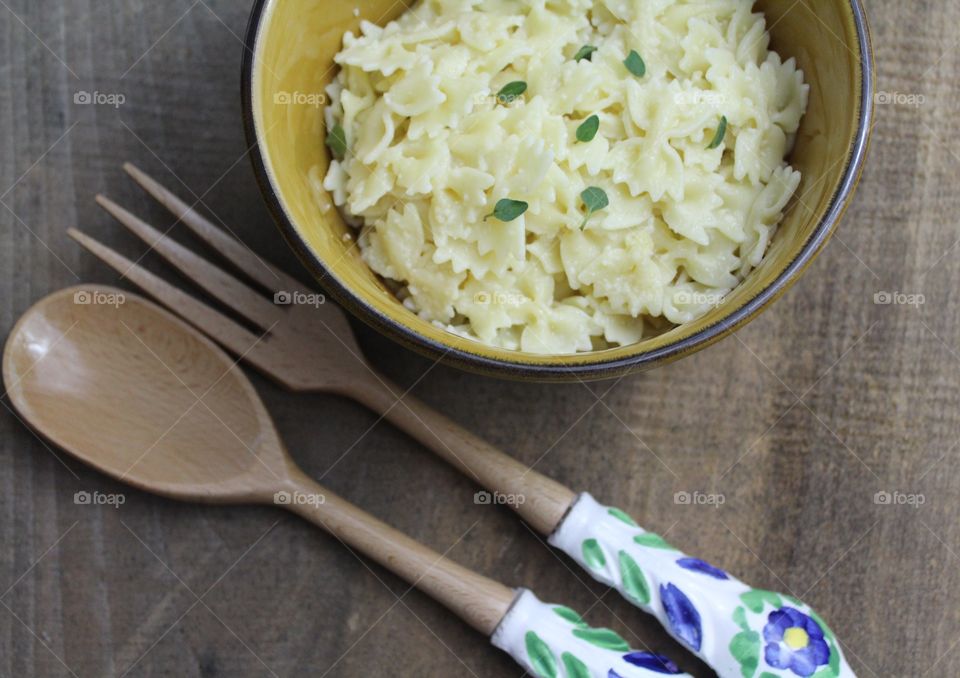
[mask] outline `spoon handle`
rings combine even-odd
[[[514,591],[499,583],[476,573],[452,561],[370,515],[320,485],[302,473],[296,472],[288,488],[274,495],[275,502],[320,527],[345,544],[375,561],[443,604],[476,629],[489,637],[506,614],[516,595]]]
[[[478,495],[477,501],[483,503],[507,503],[526,521],[542,534],[550,534],[555,530],[576,498],[576,493],[563,485],[531,469],[455,423],[410,394],[403,395],[404,391],[380,375],[373,375],[352,382],[346,394],[385,418],[460,471],[494,494]]]
[[[489,638],[494,646],[505,651],[533,675],[557,678],[656,678],[665,674],[684,676],[673,662],[664,656],[632,649],[622,637],[610,629],[589,627],[575,611],[564,606],[544,604],[526,589],[511,590],[501,584],[462,567],[382,522],[322,487],[299,471],[294,471],[286,489],[274,494],[274,501],[320,527],[351,548],[372,559],[443,604]]]

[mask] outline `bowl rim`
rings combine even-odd
[[[538,364],[490,358],[435,341],[388,317],[346,286],[333,274],[300,234],[283,205],[275,188],[261,148],[254,112],[253,79],[258,40],[268,5],[278,0],[254,0],[245,34],[241,74],[241,102],[244,131],[257,184],[273,218],[288,244],[317,281],[341,305],[380,333],[425,356],[473,372],[503,378],[563,381],[612,378],[666,364],[711,345],[748,323],[792,286],[822,250],[836,229],[851,200],[862,173],[873,128],[875,76],[870,30],[862,0],[847,0],[852,10],[859,50],[861,77],[860,108],[856,133],[848,150],[844,173],[824,215],[798,253],[774,280],[744,304],[716,322],[687,337],[658,348],[615,359],[604,360],[600,351],[597,359],[573,364],[546,363]]]

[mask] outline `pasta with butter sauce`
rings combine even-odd
[[[801,176],[785,162],[806,106],[808,88],[793,59],[784,61],[770,49],[764,17],[746,0],[423,0],[384,28],[364,21],[357,36],[348,32],[335,59],[341,70],[328,91],[327,127],[341,126],[348,146],[344,159],[332,161],[322,183],[351,224],[361,227],[357,240],[366,264],[394,285],[404,305],[430,322],[490,345],[536,353],[565,354],[631,343],[702,316],[759,264]],[[491,216],[504,198],[528,207],[508,222]],[[600,188],[607,205],[587,214],[583,191]],[[595,115],[600,126],[588,141],[578,141],[578,128]],[[498,97],[507,85],[523,94]]]

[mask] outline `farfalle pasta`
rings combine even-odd
[[[337,129],[347,144],[342,158],[332,161],[323,183],[349,221],[360,228],[357,241],[367,265],[393,284],[406,308],[451,331],[492,345],[537,353],[564,354],[632,343],[703,315],[759,264],[801,176],[784,161],[806,107],[808,88],[793,59],[784,61],[769,48],[765,20],[746,0],[424,0],[385,27],[363,22],[359,36],[348,32],[336,61],[341,70],[329,90],[328,129]],[[523,206],[522,214],[498,218],[500,201]],[[585,203],[584,190],[599,190],[605,200],[602,207]]]

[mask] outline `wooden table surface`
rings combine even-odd
[[[960,295],[953,294],[960,275],[960,130],[958,100],[960,2],[874,2],[870,3],[880,91],[918,96],[879,106],[871,154],[856,200],[835,237],[798,286],[737,335],[676,364],[642,375],[588,386],[503,383],[432,365],[359,327],[366,353],[382,370],[457,420],[538,469],[623,508],[688,552],[715,561],[757,586],[793,592],[830,620],[859,676],[960,676],[960,472]],[[50,449],[19,422],[4,398],[0,417],[0,676],[520,676],[517,665],[435,603],[296,518],[267,508],[217,508],[178,504],[125,488]],[[0,1],[0,323],[2,334],[39,297],[80,281],[118,283],[118,277],[68,240],[64,229],[75,225],[160,272],[158,258],[99,211],[92,196],[103,191],[164,227],[173,221],[123,176],[120,164],[130,159],[226,222],[258,252],[307,278],[279,237],[256,190],[240,122],[239,64],[248,3],[208,0],[42,2]],[[474,486],[360,407],[331,396],[293,396],[255,378],[290,448],[306,470],[360,505],[462,563],[513,585],[535,585],[540,596],[586,610],[589,622],[614,628],[636,645],[671,652],[694,675],[711,675],[642,614],[574,569],[505,509],[474,504]],[[78,491],[124,494],[121,508],[75,505]],[[879,292],[922,295],[922,305],[873,303]],[[119,106],[74,103],[79,91],[112,95]],[[675,497],[699,492],[719,496],[721,505],[685,505]],[[876,503],[878,491],[911,500],[899,506]],[[180,225],[173,236],[196,245]]]

